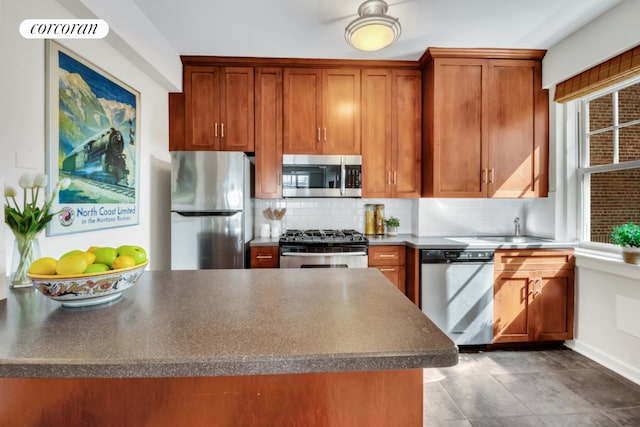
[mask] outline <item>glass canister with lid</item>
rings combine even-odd
[[[384,235],[385,231],[385,213],[384,208],[385,210],[384,204],[375,204],[375,235]]]
[[[375,204],[365,204],[365,234],[370,235],[375,234]]]

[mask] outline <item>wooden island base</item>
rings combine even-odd
[[[140,378],[0,378],[0,425],[5,426],[194,426],[401,426],[422,426],[423,369],[407,370],[373,371],[220,377]]]

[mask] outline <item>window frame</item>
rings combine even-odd
[[[640,83],[640,76],[635,76],[624,81],[587,95],[577,100],[577,121],[578,133],[577,156],[577,195],[578,215],[577,240],[580,246],[592,250],[615,253],[620,252],[620,248],[612,244],[595,242],[590,241],[590,231],[591,227],[590,220],[590,182],[591,174],[596,173],[612,172],[633,169],[640,169],[640,159],[631,161],[619,162],[619,130],[631,126],[640,124],[640,118],[620,125],[618,112],[619,108],[618,97],[618,91]],[[591,135],[602,133],[610,130],[613,130],[613,163],[593,166],[589,166],[589,139]],[[608,94],[612,94],[613,125],[593,132],[589,131],[589,102]]]

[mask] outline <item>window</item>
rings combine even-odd
[[[579,238],[584,241],[602,243],[610,243],[611,227],[631,221],[640,224],[640,78],[637,77],[584,98],[580,101],[580,149],[578,174],[581,185],[581,229]]]

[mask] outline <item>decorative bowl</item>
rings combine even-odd
[[[54,300],[61,302],[64,307],[82,307],[106,303],[120,298],[123,291],[131,287],[139,279],[149,261],[132,267],[95,273],[72,275],[44,275],[28,274],[35,288],[44,295]]]

